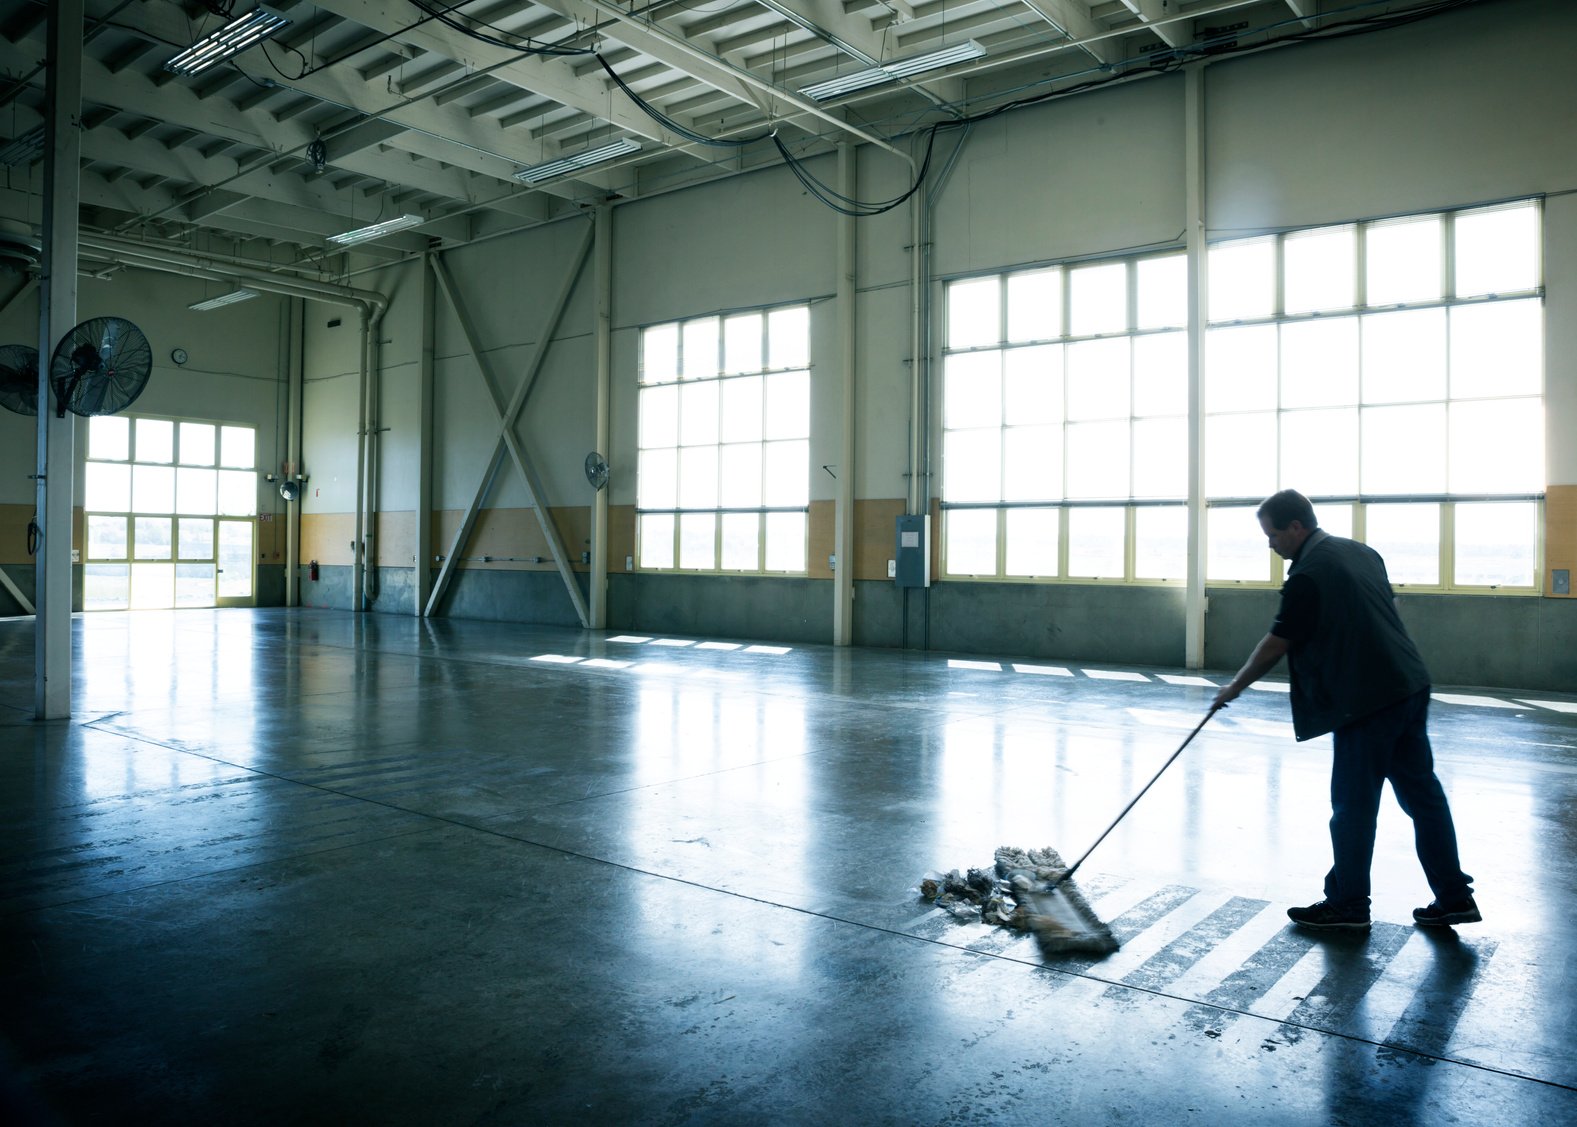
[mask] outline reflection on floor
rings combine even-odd
[[[1284,692],[1249,693],[1216,718],[1080,872],[1081,887],[1124,944],[1111,958],[1042,961],[1029,937],[955,921],[917,896],[927,871],[985,865],[1003,843],[1080,854],[1203,714],[1220,674],[629,635],[312,611],[153,612],[78,618],[74,719],[32,722],[32,622],[0,622],[4,1039],[0,1051],[8,1121],[270,1123],[1054,1123],[1577,1122],[1577,1014],[1572,999],[1577,697],[1450,688],[1437,694],[1431,729],[1486,922],[1457,932],[1414,929],[1409,910],[1429,899],[1403,817],[1388,798],[1376,852],[1373,932],[1327,939],[1287,928],[1284,908],[1316,899],[1327,860],[1326,742],[1293,743]]]

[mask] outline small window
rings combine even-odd
[[[1208,262],[1209,296],[1209,321],[1220,322],[1266,318],[1274,314],[1276,293],[1276,241],[1268,237],[1218,244],[1210,248]]]
[[[1514,503],[1460,503],[1455,506],[1454,583],[1461,586],[1532,587],[1536,579],[1537,505],[1530,502]]]
[[[1072,576],[1094,578],[1121,578],[1125,577],[1126,510],[1122,508],[1105,508],[1081,507],[1068,510],[1068,573]]]
[[[1265,582],[1271,577],[1272,561],[1267,539],[1259,525],[1255,507],[1241,506],[1212,506],[1207,511],[1207,554],[1206,575],[1210,581],[1236,581]]]
[[[1188,319],[1188,283],[1186,254],[1172,254],[1137,260],[1137,317],[1135,327],[1140,330],[1187,327]]]
[[[1375,223],[1368,228],[1366,244],[1367,266],[1367,304],[1372,307],[1408,303],[1435,301],[1442,297],[1443,225],[1440,216],[1425,216]]]
[[[1440,506],[1436,504],[1405,503],[1401,504],[1371,504],[1366,507],[1366,524],[1365,541],[1383,556],[1392,585],[1437,586],[1440,581]]]
[[[1005,575],[1024,577],[1056,577],[1059,567],[1060,513],[1056,508],[1016,508],[1006,510],[1006,546]]]
[[[130,456],[130,420],[124,417],[110,416],[93,416],[89,421],[88,457],[95,460],[126,461]]]
[[[995,509],[956,509],[948,512],[946,523],[946,571],[956,575],[995,575],[997,568],[997,515]]]
[[[135,457],[138,462],[151,463],[171,463],[174,459],[174,424],[168,420],[150,419],[136,419],[135,424]]]
[[[1538,287],[1541,272],[1540,233],[1540,209],[1536,203],[1522,203],[1517,205],[1462,212],[1455,217],[1455,293],[1460,298],[1531,291]]]
[[[1287,235],[1284,247],[1284,312],[1292,314],[1353,308],[1356,297],[1356,229],[1350,226],[1310,230]]]
[[[1125,261],[1078,267],[1069,271],[1070,301],[1070,335],[1078,337],[1125,332],[1128,328],[1128,269]]]
[[[1007,339],[1012,342],[1030,342],[1056,339],[1062,335],[1062,272],[1054,269],[1010,275],[1007,281],[1008,314]]]
[[[996,276],[954,283],[947,288],[948,345],[955,350],[999,343],[1002,335],[1001,325],[1000,280]]]

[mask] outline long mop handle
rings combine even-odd
[[[1073,865],[1054,881],[1047,891],[1052,891],[1072,877],[1074,873],[1115,828],[1178,757],[1211,718],[1224,705],[1214,705],[1205,715],[1145,786],[1134,796],[1106,829]]]

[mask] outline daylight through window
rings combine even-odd
[[[637,484],[638,562],[643,569],[799,574],[806,571],[810,416],[809,307],[798,305],[658,324],[641,330]]]

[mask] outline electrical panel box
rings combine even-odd
[[[922,588],[930,586],[930,535],[931,519],[929,515],[899,515],[896,521],[896,557],[895,580],[897,586],[904,588]]]

